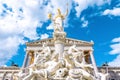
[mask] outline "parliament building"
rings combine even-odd
[[[86,41],[69,38],[66,37],[67,33],[64,30],[64,25],[63,25],[65,17],[66,17],[67,13],[66,11],[66,15],[64,15],[61,12],[59,8],[57,11],[57,13],[53,18],[51,14],[49,16],[53,24],[53,38],[44,39],[26,43],[26,53],[22,67],[20,68],[15,65],[14,65],[7,67],[0,67],[0,80],[120,80],[120,67],[111,67],[106,64],[100,67],[97,67],[96,64],[94,56],[94,50],[93,48],[94,42],[88,42]]]

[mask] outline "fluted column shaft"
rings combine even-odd
[[[94,67],[95,76],[98,77],[98,71],[94,57],[93,52],[93,50],[91,50],[90,53],[90,55],[93,67]]]

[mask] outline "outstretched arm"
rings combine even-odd
[[[64,16],[65,18],[68,14],[68,7]]]
[[[67,4],[67,8],[66,12],[64,16],[64,19],[68,14],[68,2]]]

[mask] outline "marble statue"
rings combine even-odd
[[[86,71],[82,69],[70,69],[69,72],[69,77],[68,75],[67,80],[81,80],[85,79],[90,80],[94,80],[95,79],[91,74]]]
[[[57,9],[57,13],[53,19],[51,14],[49,14],[49,18],[53,21],[54,25],[54,30],[53,35],[54,35],[53,39],[55,48],[52,47],[50,50],[50,47],[46,44],[42,42],[41,44],[43,43],[43,46],[41,50],[37,50],[33,53],[30,54],[32,55],[28,55],[32,57],[31,61],[33,62],[25,68],[28,69],[29,69],[26,73],[28,74],[24,77],[22,77],[22,72],[20,76],[22,79],[18,78],[21,80],[96,80],[95,76],[94,78],[94,73],[91,71],[94,69],[92,64],[88,64],[85,59],[86,59],[85,55],[83,50],[79,50],[76,46],[77,45],[73,45],[66,49],[65,47],[64,49],[65,44],[66,34],[63,29],[63,21],[67,15],[68,14],[68,10],[67,9],[66,14],[62,14],[60,9]],[[102,74],[98,74],[102,77],[101,80],[104,76]]]
[[[106,80],[109,75],[109,73],[106,73],[105,70],[100,70],[102,71],[97,74],[100,76],[100,80]]]
[[[93,69],[93,68],[92,64],[87,64],[85,60],[85,57],[83,56],[85,56],[83,52],[83,51],[78,50],[76,47],[76,45],[74,45],[70,47],[68,51],[69,54],[72,54],[74,61],[76,67],[80,67],[85,70],[89,72],[92,72],[89,70]]]
[[[49,47],[45,44],[43,44],[43,48],[41,52],[37,52],[36,55],[35,60],[34,58],[34,63],[38,64],[43,63],[50,59],[51,55],[51,51]]]
[[[13,80],[22,80],[23,77],[27,75],[28,74],[22,72],[26,69],[24,68],[25,69],[21,68],[19,73],[17,75],[13,74]]]
[[[51,60],[45,60],[47,61],[43,63],[45,64],[41,64],[33,63],[33,64],[29,66],[29,75],[22,79],[25,80],[29,80],[34,79],[34,76],[40,77],[42,80],[47,79],[48,75],[51,76],[55,75],[58,76],[58,71],[61,67],[61,70],[64,70],[62,69],[64,65],[63,66],[62,62],[59,62],[58,59],[58,54],[52,54],[54,55],[49,57],[51,57]],[[41,65],[45,67],[43,67],[38,69],[38,67],[41,67]],[[63,75],[64,74],[60,74],[62,78]],[[44,59],[47,59],[47,55],[46,58]],[[38,54],[37,56],[39,56]]]
[[[54,19],[53,19],[51,14],[48,15],[49,19],[51,19],[52,20],[54,24],[54,28],[55,32],[62,32],[63,30],[63,21],[67,15],[68,13],[68,8],[65,14],[62,14],[60,9],[57,9],[57,14],[56,14]]]
[[[29,74],[22,79],[23,80],[30,80],[34,79],[34,72],[36,69],[36,64],[34,63],[32,64],[28,67],[29,71]]]
[[[55,79],[64,79],[64,78],[68,73],[68,69],[66,68],[61,68],[57,70],[55,74]]]
[[[51,55],[51,51],[49,47],[45,44],[43,44],[43,48],[41,52],[40,53],[36,53],[36,56],[35,56],[33,64],[32,63],[29,67],[29,75],[28,75],[24,78],[22,79],[25,80],[29,80],[33,78],[34,80],[33,76],[34,78],[34,76],[39,74],[39,77],[44,78],[40,76],[42,75],[43,76],[44,75],[45,77],[44,73],[45,71],[45,73],[48,72],[43,69],[46,68],[46,64],[45,63],[49,60],[50,60]]]
[[[74,68],[75,66],[74,61],[71,54],[68,54],[65,50],[64,53],[63,57],[65,61],[66,65],[67,68],[70,69]]]
[[[29,70],[28,75],[21,79],[24,80],[35,80],[36,77],[38,77],[42,80],[54,79],[55,80],[59,79],[64,80],[82,80],[86,79],[91,80],[95,80],[95,79],[91,73],[90,73],[89,69],[93,69],[93,66],[90,64],[88,64],[86,63],[84,58],[85,58],[82,51],[78,50],[76,47],[76,45],[71,46],[68,50],[69,51],[64,51],[62,60],[59,60],[58,57],[59,57],[58,53],[51,53],[51,51],[49,47],[45,44],[43,44],[43,47],[41,52],[37,52],[35,58],[34,56],[34,60],[33,64],[31,64],[28,68]],[[82,59],[81,60],[81,61],[78,60]]]
[[[72,63],[70,62],[75,62],[71,64],[75,66],[74,67],[72,70],[71,68],[69,73],[72,78],[73,75],[71,74],[74,74],[74,77],[73,78],[76,76],[78,77],[79,75],[79,78],[81,78],[80,80],[82,80],[83,77],[84,78],[88,79],[87,78],[91,80],[93,80],[94,76],[93,78],[93,75],[90,74],[91,71],[89,70],[93,69],[93,68],[92,64],[88,64],[86,63],[84,57],[85,59],[84,55],[85,56],[82,51],[78,50],[76,47],[76,45],[71,46],[68,50],[68,55],[72,55],[72,59],[69,59],[69,56],[65,56],[65,58],[68,62]],[[81,69],[75,69],[76,67],[79,68]],[[77,75],[75,75],[76,73]],[[71,61],[72,60],[74,61]]]
[[[22,79],[23,80],[34,80],[35,77],[41,77],[39,78],[44,79],[47,74],[46,70],[42,69],[38,69],[39,65],[40,64],[33,64],[28,67],[29,69],[29,74]]]
[[[76,62],[77,61],[82,62],[83,58],[83,52],[79,51],[76,47],[76,45],[71,46],[68,50],[68,54],[72,54],[72,55]],[[79,59],[79,60],[78,61],[78,59]]]

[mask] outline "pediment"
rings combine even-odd
[[[65,45],[74,45],[72,44],[79,45],[87,46],[91,46],[95,43],[92,42],[89,42],[75,39],[70,38],[66,38],[65,41]],[[48,45],[54,45],[54,39],[52,38],[48,38],[50,39],[44,39],[31,42],[27,42],[26,45],[28,46],[32,46],[43,45],[45,43]]]

